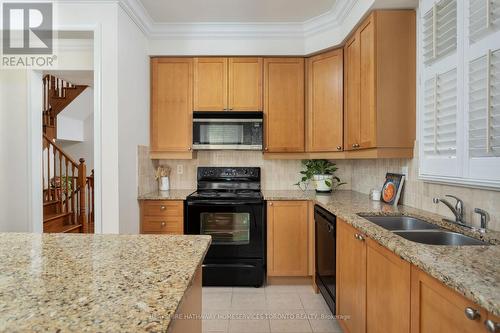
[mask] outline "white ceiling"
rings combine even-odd
[[[175,23],[230,22],[303,22],[322,14],[331,10],[336,0],[184,0],[180,1],[166,0],[140,0],[146,11],[155,23]]]

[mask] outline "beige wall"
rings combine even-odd
[[[453,217],[450,211],[445,205],[441,203],[437,205],[432,202],[432,197],[443,197],[447,194],[455,195],[463,200],[465,204],[465,218],[467,222],[471,221],[474,225],[479,226],[479,215],[472,212],[476,208],[482,208],[489,212],[491,219],[489,229],[500,230],[500,191],[495,191],[431,183],[424,182],[418,179],[418,156],[417,149],[415,149],[415,158],[410,160],[406,159],[376,160],[355,160],[351,161],[352,177],[350,183],[353,190],[364,193],[369,193],[371,188],[380,188],[383,184],[386,172],[391,172],[400,173],[403,166],[408,166],[408,177],[404,189],[403,204],[428,211],[434,212],[446,216]],[[449,200],[453,203],[453,198]]]
[[[261,167],[262,175],[262,187],[265,189],[284,189],[295,190],[299,188],[293,184],[297,182],[299,178],[299,173],[302,169],[301,160],[264,160],[261,152],[252,151],[248,152],[242,151],[201,151],[197,153],[197,158],[192,160],[170,160],[151,162],[148,157],[148,147],[140,146],[138,151],[139,159],[139,195],[157,190],[157,185],[154,179],[154,171],[158,163],[167,165],[171,168],[170,183],[171,188],[176,189],[192,189],[196,188],[196,171],[198,166],[248,166]],[[344,166],[349,165],[348,161],[337,161],[339,169],[337,175],[343,180],[349,182],[351,177],[350,173],[350,169]],[[177,174],[177,165],[183,165],[183,174]],[[342,188],[349,189],[349,183]]]
[[[437,205],[432,203],[432,197],[442,197],[446,194],[456,195],[465,201],[466,221],[473,221],[474,225],[479,226],[479,216],[473,213],[473,209],[477,207],[487,210],[491,214],[490,229],[500,230],[500,192],[455,186],[428,183],[418,180],[418,156],[413,159],[394,159],[335,161],[339,167],[338,176],[349,184],[342,186],[343,189],[351,189],[363,193],[369,193],[370,189],[382,187],[387,172],[401,173],[403,167],[408,167],[408,178],[405,184],[403,195],[403,204],[447,216],[453,217],[448,208],[442,204]],[[198,152],[197,159],[186,161],[176,160],[160,161],[172,168],[171,177],[171,188],[178,189],[194,189],[196,185],[196,166],[258,166],[262,168],[262,185],[264,189],[298,189],[294,184],[297,180],[301,166],[300,161],[294,160],[273,161],[263,160],[261,152],[214,151],[216,152]],[[152,162],[148,157],[148,147],[139,146],[139,195],[157,190],[157,184],[154,178],[154,171],[159,162]],[[180,176],[176,172],[177,165],[183,165],[184,173]]]

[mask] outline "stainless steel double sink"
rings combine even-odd
[[[406,216],[388,216],[372,215],[358,214],[359,216],[364,218],[381,227],[393,232],[393,233],[414,242],[431,245],[489,245],[489,243],[458,233],[443,229],[436,225],[417,218]]]

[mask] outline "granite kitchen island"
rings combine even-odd
[[[200,318],[196,316],[201,314],[201,271],[200,267],[211,241],[209,236],[124,235],[51,234],[0,233],[0,332],[11,332],[176,332],[191,324],[195,331],[201,328]]]

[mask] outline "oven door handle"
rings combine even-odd
[[[259,204],[263,204],[263,201],[240,201],[236,202],[226,201],[218,201],[202,202],[188,201],[187,204],[189,206],[201,206],[199,207],[216,205],[229,206],[242,205],[253,204],[257,205]]]

